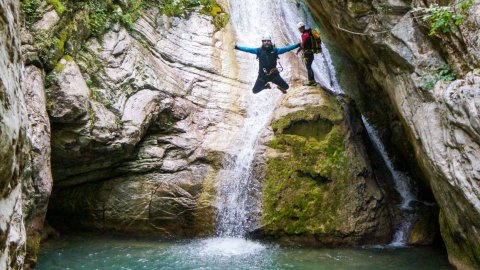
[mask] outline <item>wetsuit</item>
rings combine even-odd
[[[300,43],[286,47],[280,48],[275,48],[273,45],[268,48],[261,47],[259,48],[252,48],[240,46],[235,46],[235,49],[249,53],[256,54],[259,61],[259,70],[257,79],[254,86],[252,90],[255,94],[269,87],[266,87],[268,82],[271,82],[279,86],[283,91],[287,90],[289,86],[281,76],[279,72],[276,68],[278,55],[285,53],[299,47]]]
[[[310,50],[310,53],[309,50],[312,46],[311,42],[311,29],[306,29],[302,34],[302,47],[304,51],[304,62],[306,66],[308,74],[308,81],[311,82],[315,82],[314,73],[312,67],[312,66],[314,59],[314,52],[313,54]]]

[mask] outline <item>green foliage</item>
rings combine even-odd
[[[175,17],[184,17],[196,7],[202,7],[200,13],[212,16],[213,18],[213,23],[217,30],[222,28],[228,23],[229,19],[229,15],[223,11],[220,5],[214,0],[163,0],[159,7],[160,12],[168,16]]]
[[[452,69],[447,65],[442,66],[442,67],[434,69],[431,68],[427,69],[427,74],[422,77],[423,83],[423,88],[426,90],[432,90],[437,82],[442,81],[453,81],[456,77],[458,75],[456,71]]]
[[[132,29],[134,23],[140,15],[140,11],[142,7],[146,7],[143,4],[144,2],[140,0],[129,0],[125,2],[123,7],[112,3],[111,1],[97,1],[91,0],[87,2],[88,18],[92,36],[97,37],[104,33],[113,23],[120,23],[125,26],[128,30]]]
[[[21,10],[23,15],[25,19],[26,24],[29,28],[32,25],[41,18],[41,13],[39,9],[42,5],[43,0],[24,0],[22,1]],[[59,16],[60,16],[66,11],[66,7],[63,4],[61,0],[47,0],[46,3],[53,6]]]
[[[25,19],[25,21],[28,27],[29,27],[39,19],[40,19],[40,13],[38,10],[42,3],[42,0],[23,0],[22,3],[21,10]]]
[[[429,35],[434,35],[440,33],[447,33],[454,32],[461,23],[468,10],[473,4],[475,0],[462,0],[454,4],[445,6],[440,6],[437,4],[433,4],[426,8],[420,8],[420,7],[413,9],[413,12],[423,14],[421,17],[424,21],[430,22],[430,30]]]
[[[87,5],[88,13],[88,23],[90,27],[92,36],[100,36],[106,30],[109,25],[111,19],[108,12],[108,7],[106,3],[102,1],[89,1]]]

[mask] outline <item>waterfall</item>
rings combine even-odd
[[[364,116],[362,116],[362,121],[373,144],[376,149],[380,154],[389,171],[393,178],[396,191],[401,195],[402,202],[399,208],[402,212],[402,219],[396,231],[393,239],[390,245],[393,246],[402,246],[406,244],[406,239],[407,237],[415,217],[410,205],[412,201],[416,201],[416,196],[412,190],[410,177],[403,172],[396,170],[377,132]]]
[[[252,174],[252,166],[259,138],[269,123],[274,109],[283,96],[277,89],[267,89],[256,95],[251,94],[251,88],[257,76],[258,66],[255,55],[238,52],[237,58],[239,65],[239,77],[250,83],[245,88],[247,98],[246,119],[237,137],[234,141],[231,153],[231,157],[224,168],[219,174],[217,180],[217,224],[217,235],[223,237],[241,237],[245,235],[247,227],[257,222],[252,214],[258,209],[260,203],[252,195],[261,193],[260,186]],[[295,26],[300,20],[305,21],[304,10],[291,1],[275,0],[262,1],[254,0],[229,0],[229,8],[231,19],[231,23],[235,33],[236,44],[252,47],[260,47],[261,37],[264,33],[269,33],[278,47],[286,46],[300,41],[300,34]],[[306,76],[306,71],[300,57],[293,51],[280,56],[280,61],[284,69],[281,76],[292,84],[293,81]],[[335,92],[341,92],[336,80],[331,78],[333,73],[327,69],[333,69],[328,51],[324,47],[325,56],[328,61],[315,61],[316,78],[321,84]],[[329,87],[331,81],[335,82],[333,87]]]

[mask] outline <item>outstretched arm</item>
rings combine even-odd
[[[235,49],[249,53],[256,54],[257,52],[257,48],[244,47],[242,46],[235,45]]]
[[[298,44],[291,45],[287,47],[279,48],[278,49],[278,53],[279,55],[285,53],[294,49],[300,47],[300,43],[296,43]]]

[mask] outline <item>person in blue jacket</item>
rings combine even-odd
[[[259,48],[252,48],[235,45],[235,49],[249,53],[256,54],[259,61],[259,67],[258,76],[254,86],[252,90],[254,94],[258,93],[264,89],[268,89],[271,88],[269,81],[277,85],[279,90],[286,95],[289,86],[281,76],[277,68],[277,63],[278,55],[282,54],[295,49],[299,47],[300,43],[295,44],[290,46],[281,48],[277,48],[272,44],[272,40],[270,35],[264,35],[262,38],[262,46]]]

